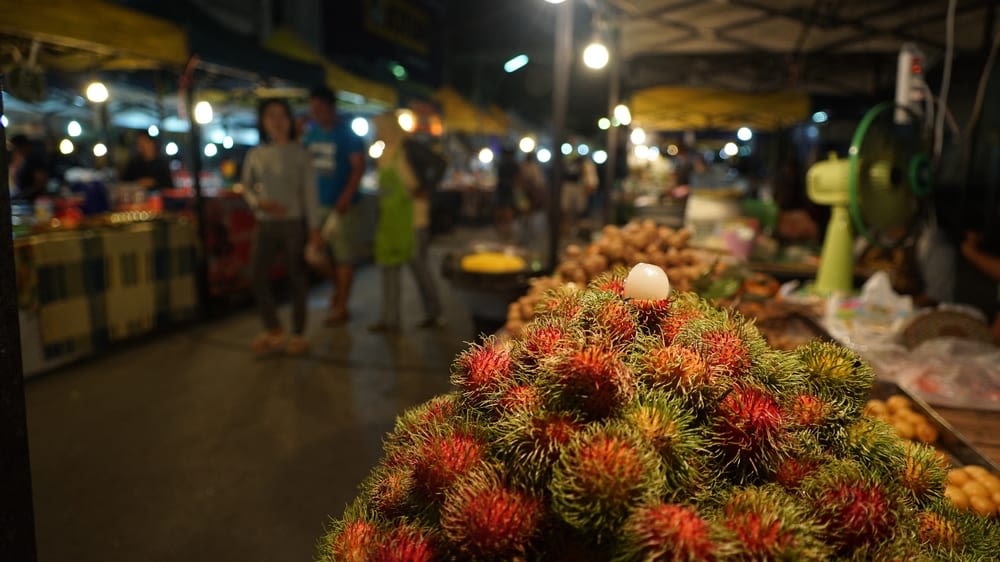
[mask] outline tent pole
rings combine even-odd
[[[573,40],[573,14],[574,2],[568,2],[556,6],[556,22],[554,66],[552,132],[552,152],[553,156],[551,174],[550,221],[549,252],[548,267],[555,269],[560,250],[559,243],[562,219],[561,206],[562,183],[564,169],[563,158],[560,149],[564,139],[571,65],[571,55]]]

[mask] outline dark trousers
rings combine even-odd
[[[429,264],[429,249],[430,237],[428,229],[416,229],[416,235],[414,255],[409,264],[422,299],[427,319],[438,318],[442,312],[442,308],[439,296]],[[382,323],[388,326],[398,327],[400,323],[400,317],[402,282],[402,265],[382,266],[382,286],[383,292]]]
[[[307,281],[304,260],[304,252],[306,241],[305,227],[301,220],[262,220],[258,222],[253,241],[252,266],[252,280],[254,293],[262,316],[263,323],[268,330],[276,330],[281,328],[273,290],[269,275],[279,256],[283,256],[288,276],[293,308],[293,333],[300,336],[304,331],[306,320]]]

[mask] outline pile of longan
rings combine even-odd
[[[971,510],[983,516],[991,516],[996,515],[1000,506],[1000,478],[983,467],[974,465],[968,465],[963,467],[951,469],[948,473],[945,495],[957,508]]]
[[[904,395],[892,395],[884,401],[876,399],[869,400],[864,407],[864,414],[892,425],[898,436],[904,439],[930,444],[936,443],[938,436],[938,432],[934,425],[924,415],[914,411],[912,401]]]

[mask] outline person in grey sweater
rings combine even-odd
[[[243,166],[242,181],[244,197],[255,213],[257,224],[253,239],[252,262],[253,288],[266,331],[253,340],[253,351],[259,355],[282,351],[295,355],[305,352],[308,346],[303,336],[306,320],[307,283],[304,254],[307,243],[318,249],[323,247],[318,214],[315,176],[310,155],[295,139],[293,115],[287,101],[269,98],[260,104],[258,115],[263,144],[247,152]],[[291,338],[287,337],[278,318],[276,305],[269,274],[279,255],[283,255],[292,294],[293,313]]]

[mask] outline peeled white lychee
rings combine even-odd
[[[639,263],[632,268],[627,277],[624,284],[624,296],[628,298],[646,300],[660,300],[668,297],[671,290],[669,279],[664,270],[658,266],[645,263]]]

